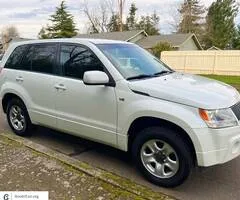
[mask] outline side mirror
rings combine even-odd
[[[109,79],[108,75],[104,72],[98,71],[88,71],[86,72],[85,72],[83,77],[83,81],[85,85],[105,85],[109,83]]]

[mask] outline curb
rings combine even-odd
[[[92,166],[88,164],[81,161],[75,159],[63,154],[48,148],[44,146],[25,139],[12,134],[0,133],[0,137],[16,142],[36,152],[46,155],[46,156],[61,162],[62,163],[74,169],[82,172],[88,175],[98,179],[108,184],[110,184],[121,189],[147,200],[175,200],[176,198],[160,193],[152,191],[152,190],[141,185],[137,184],[130,180],[126,178],[121,177],[110,172]]]

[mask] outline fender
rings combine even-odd
[[[193,131],[193,129],[200,128],[205,128],[206,124],[202,121],[198,115],[198,109],[190,106],[175,103],[167,101],[165,101],[150,97],[142,97],[142,98],[134,101],[122,107],[119,111],[119,115],[124,115],[124,113],[128,113],[130,115],[120,116],[119,119],[119,123],[118,132],[120,136],[118,138],[124,137],[127,141],[128,133],[129,129],[132,123],[137,119],[143,117],[152,117],[167,121],[172,123],[178,126],[184,130],[188,134],[192,141],[196,150],[202,147],[201,146],[197,138],[197,137]],[[128,144],[124,144],[124,148],[127,148]],[[122,144],[123,140],[118,142]]]

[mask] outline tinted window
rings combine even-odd
[[[22,63],[22,65],[28,68],[32,71],[37,72],[52,74],[55,74],[55,61],[57,49],[56,45],[52,44],[54,45],[46,44],[48,45],[41,45],[31,46]]]
[[[65,45],[61,47],[61,53],[60,62],[65,76],[70,77],[81,79],[83,79],[83,76],[86,71],[91,71],[95,70],[100,71],[104,71],[104,68],[101,62],[91,51],[84,47],[77,46],[71,45]]]
[[[28,46],[26,45],[22,46],[20,46],[15,49],[8,59],[5,65],[5,68],[18,69],[23,69],[25,68],[21,65],[21,61],[26,51]]]

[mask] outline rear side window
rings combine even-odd
[[[25,54],[28,47],[27,45],[22,45],[24,46],[20,46],[16,48],[15,49],[10,56],[7,61],[5,65],[5,68],[16,69],[24,69],[24,68],[21,64],[22,59],[24,55]]]
[[[43,73],[54,74],[56,73],[55,64],[57,48],[58,47],[54,44],[46,44],[42,45],[37,45],[31,46],[23,60],[22,65],[34,72],[39,72]]]
[[[62,45],[61,48],[60,62],[63,69],[63,72],[65,76],[74,78],[79,79],[83,79],[83,76],[86,71],[90,71],[95,70],[100,71],[104,71],[104,66],[94,53],[87,48],[82,46],[66,45]]]

